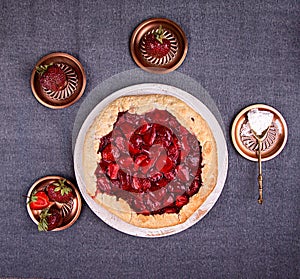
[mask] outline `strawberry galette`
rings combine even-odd
[[[85,138],[83,154],[84,177],[87,193],[100,205],[126,222],[142,228],[159,228],[176,225],[185,222],[204,202],[216,185],[218,172],[216,143],[212,133],[206,121],[196,112],[184,102],[170,95],[151,94],[145,95],[124,96],[115,100],[99,113],[89,128]]]

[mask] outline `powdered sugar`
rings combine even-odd
[[[250,128],[251,129],[258,135],[261,135],[272,123],[273,117],[273,113],[256,109],[251,109],[247,114],[248,119]]]

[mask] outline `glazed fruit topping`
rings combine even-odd
[[[62,203],[66,203],[70,201],[73,197],[73,189],[65,184],[66,180],[67,179],[61,179],[57,181],[59,182],[55,182],[51,184],[47,187],[47,193],[50,200]]]
[[[161,58],[165,56],[169,53],[171,46],[171,42],[167,39],[164,36],[164,31],[161,25],[158,30],[157,30],[152,33],[146,35],[145,40],[145,49],[148,55],[157,58]]]
[[[98,153],[101,154],[101,159],[95,172],[98,192],[116,196],[127,201],[133,210],[143,215],[170,213],[178,213],[182,207],[188,203],[191,196],[198,192],[202,182],[201,177],[201,147],[196,137],[180,124],[168,111],[156,109],[143,115],[132,114],[128,112],[119,113],[112,132],[106,135],[100,139]]]
[[[62,90],[66,87],[67,83],[67,77],[65,73],[58,65],[52,63],[48,65],[41,65],[37,67],[36,66],[36,71],[40,76],[40,82],[41,86],[47,90],[54,91],[58,91]]]

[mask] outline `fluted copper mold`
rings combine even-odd
[[[168,19],[162,18],[153,18],[145,21],[140,24],[134,31],[131,38],[130,45],[130,49],[132,57],[136,64],[144,70],[152,73],[161,74],[168,73],[178,68],[183,62],[186,56],[188,48],[188,43],[185,34],[179,25],[172,21]],[[171,50],[165,57],[161,58],[157,58],[149,56],[146,52],[144,46],[145,42],[144,40],[146,35],[155,32],[160,26],[161,25],[164,30],[165,37],[169,39],[171,43]]]
[[[247,131],[251,129],[248,120],[245,120],[241,127],[240,134],[240,138],[244,146],[245,146],[250,150],[254,151],[255,153],[258,149],[258,144],[256,139],[252,133],[248,135],[246,135],[242,132]],[[270,149],[275,145],[279,138],[279,134],[277,125],[276,124],[272,122],[272,123],[267,133],[266,137],[261,143],[261,150],[262,152],[266,152]]]
[[[79,192],[72,182],[66,179],[66,185],[72,188],[74,193],[74,197],[67,203],[51,202],[50,203],[49,207],[56,206],[60,211],[63,217],[63,221],[61,225],[57,228],[51,231],[60,231],[68,228],[73,225],[78,218],[80,214],[82,205],[81,197]],[[28,192],[27,197],[27,210],[33,222],[38,225],[39,221],[39,217],[42,210],[32,210],[28,203],[31,195],[33,191],[37,190],[38,191],[42,190],[42,191],[46,189],[48,185],[52,184],[52,183],[64,178],[60,176],[46,176],[38,180],[33,184]]]
[[[66,53],[52,53],[45,56],[38,61],[33,70],[31,76],[31,85],[32,91],[37,100],[42,104],[47,107],[54,109],[60,109],[65,108],[73,104],[78,101],[84,92],[86,85],[86,77],[85,72],[80,62],[74,57]],[[67,77],[67,84],[64,89],[59,91],[55,91],[47,90],[40,85],[40,78],[36,71],[37,66],[50,64],[51,63],[55,64],[58,66],[66,73]]]
[[[277,156],[282,150],[286,144],[288,132],[286,123],[282,115],[275,109],[267,105],[261,104],[256,104],[248,107],[242,110],[236,117],[232,125],[231,135],[233,143],[237,151],[244,157],[248,159],[253,161],[257,161],[257,154],[258,146],[257,141],[251,132],[250,126],[248,121],[247,114],[250,110],[255,109],[266,111],[273,113],[273,120],[268,131],[266,138],[262,142],[262,150],[261,148],[262,161],[266,161],[271,159]]]

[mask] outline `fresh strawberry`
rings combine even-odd
[[[69,201],[73,198],[73,192],[71,187],[65,185],[65,183],[66,179],[61,179],[57,181],[59,182],[55,182],[51,184],[47,187],[47,190],[48,196],[50,200],[59,202],[63,203],[67,203]]]
[[[67,84],[67,77],[65,73],[58,65],[52,63],[48,65],[41,65],[37,67],[36,66],[36,71],[40,76],[40,83],[42,87],[48,90],[55,91],[59,91],[65,88]]]
[[[148,55],[152,56],[156,58],[161,58],[165,56],[169,53],[171,46],[171,44],[169,40],[164,37],[164,31],[161,25],[158,30],[153,33],[147,34],[145,38],[145,49]]]
[[[29,205],[32,210],[40,210],[46,208],[50,205],[49,199],[45,192],[43,191],[39,191],[37,192],[33,192],[31,196],[30,195]]]
[[[40,220],[38,226],[38,230],[41,231],[50,231],[58,227],[62,224],[63,219],[61,214],[58,208],[54,207],[51,207],[49,210],[48,208],[43,210],[40,215]]]

